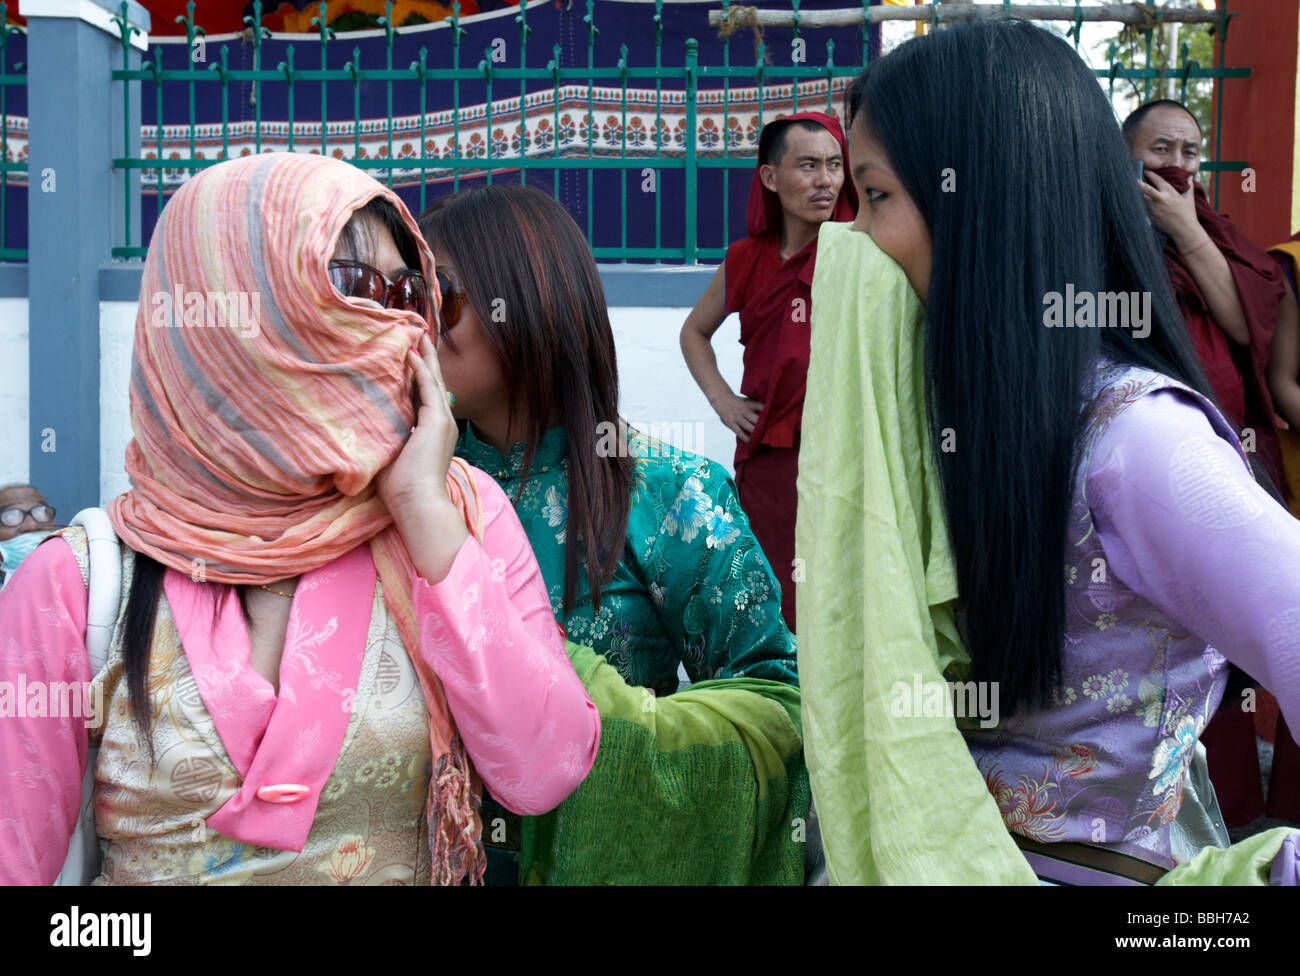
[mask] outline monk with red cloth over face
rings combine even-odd
[[[851,221],[857,212],[857,193],[847,176],[848,147],[838,120],[824,113],[806,112],[786,116],[763,127],[746,216],[746,237],[731,244],[712,281],[682,327],[681,346],[689,369],[724,424],[736,434],[735,476],[741,504],[761,546],[782,585],[782,612],[790,631],[795,632],[795,595],[793,581],[797,462],[805,384],[810,354],[811,285],[820,226],[828,220]],[[738,396],[719,372],[710,340],[730,312],[739,312],[745,367]]]
[[[1214,212],[1204,189],[1194,178],[1200,167],[1201,130],[1194,116],[1178,102],[1162,99],[1137,108],[1122,125],[1133,157],[1144,164],[1142,189],[1152,222],[1164,237],[1164,252],[1173,290],[1202,366],[1222,410],[1243,437],[1243,448],[1253,452],[1275,487],[1285,495],[1287,491],[1267,377],[1270,349],[1286,290],[1282,268],[1260,247],[1249,240],[1224,216]]]

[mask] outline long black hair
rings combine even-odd
[[[1002,20],[952,27],[905,43],[854,79],[845,106],[879,143],[930,232],[933,252],[924,326],[927,413],[966,618],[965,634],[975,680],[997,681],[1004,711],[1045,705],[1060,679],[1066,610],[1064,573],[1068,556],[1068,518],[1083,422],[1082,397],[1100,354],[1164,373],[1213,399],[1182,322],[1115,115],[1094,76],[1066,42],[1021,20]],[[1150,333],[1139,339],[1127,328],[1046,328],[1044,298],[1071,285],[1078,292],[1150,293]],[[937,450],[951,428],[955,450]]]
[[[604,457],[596,448],[602,423],[622,433],[624,428],[617,411],[618,380],[614,341],[600,277],[589,245],[575,222],[557,201],[534,187],[498,184],[464,191],[434,203],[420,216],[419,227],[436,256],[443,256],[458,270],[470,302],[499,363],[509,393],[508,416],[526,418],[526,444],[516,502],[521,495],[537,447],[548,426],[553,405],[558,408],[566,429],[568,481],[563,609],[571,610],[580,565],[584,568],[593,604],[598,610],[601,590],[612,578],[623,557],[630,506],[632,462],[622,449]],[[504,300],[503,315],[494,314],[493,298]],[[454,348],[454,331],[441,339]]]
[[[132,715],[141,733],[146,734],[151,724],[147,683],[159,598],[162,592],[165,567],[151,556],[136,552],[134,559],[123,625],[123,663]],[[376,197],[355,212],[340,234],[337,245],[340,254],[352,258],[364,252],[363,241],[368,241],[373,232],[363,217],[370,217],[391,234],[400,255],[408,268],[420,269],[420,253],[417,241],[393,204],[385,198]],[[220,607],[230,584],[208,583],[220,589],[213,607]],[[238,592],[245,623],[251,623],[244,591],[241,587]],[[145,735],[151,755],[153,751],[152,740]]]

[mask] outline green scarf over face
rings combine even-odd
[[[801,749],[799,688],[782,682],[740,677],[701,681],[669,696],[656,697],[647,689],[628,685],[614,668],[590,649],[568,642],[569,657],[602,716],[600,749],[588,778],[556,810],[544,816],[524,818],[520,873],[526,882],[545,884],[802,884],[804,875],[804,832],[810,797]]]
[[[923,309],[900,267],[865,234],[829,222],[821,227],[812,293],[811,355],[799,466],[796,553],[806,569],[798,591],[799,672],[804,698],[805,749],[831,881],[852,884],[950,884],[1035,883],[1035,877],[1008,831],[952,717],[897,714],[895,684],[924,686],[960,676],[970,666],[952,616],[958,586],[924,412]]]

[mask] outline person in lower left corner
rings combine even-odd
[[[30,484],[16,483],[0,487],[0,587],[2,587],[18,566],[48,535],[59,527],[55,523],[55,510],[40,491]]]

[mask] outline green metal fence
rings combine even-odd
[[[230,146],[230,98],[233,85],[283,86],[288,109],[288,150],[328,152],[328,125],[351,122],[354,142],[351,162],[392,185],[398,174],[418,174],[420,208],[425,206],[428,179],[450,177],[455,187],[467,176],[519,169],[525,182],[534,171],[548,172],[557,195],[563,170],[585,173],[587,187],[586,230],[593,239],[593,181],[598,170],[619,170],[622,182],[621,245],[594,248],[600,260],[720,260],[726,249],[698,245],[699,186],[701,170],[724,170],[723,222],[728,223],[731,171],[752,171],[755,150],[733,147],[732,90],[738,83],[758,90],[759,119],[763,119],[765,95],[774,87],[789,94],[794,109],[824,106],[834,113],[844,86],[866,63],[872,8],[862,0],[861,49],[851,51],[853,63],[837,65],[835,43],[827,42],[821,64],[769,65],[765,46],[758,42],[753,60],[733,58],[728,37],[720,64],[700,64],[697,41],[686,40],[682,65],[664,65],[663,0],[654,4],[655,63],[630,65],[625,44],[617,64],[597,64],[594,0],[586,0],[587,67],[561,67],[558,44],[544,67],[530,67],[528,9],[522,2],[516,17],[521,68],[496,66],[489,48],[473,67],[477,55],[463,50],[458,3],[454,4],[449,34],[450,66],[432,66],[428,48],[404,67],[394,64],[394,42],[402,33],[391,25],[392,2],[383,21],[386,55],[383,65],[362,64],[358,47],[343,69],[326,67],[331,46],[350,43],[325,26],[325,4],[313,22],[318,32],[311,55],[296,60],[294,44],[273,68],[263,63],[264,30],[251,30],[253,68],[231,69],[223,46],[218,64],[200,64],[192,55],[185,70],[163,69],[157,47],[137,71],[127,68],[130,39],[124,4],[116,19],[122,34],[123,67],[112,72],[112,81],[121,83],[126,133],[142,121],[131,117],[130,85],[152,83],[158,120],[152,153],[113,159],[117,171],[144,170],[144,193],[154,193],[161,208],[168,172],[187,174],[228,157]],[[628,170],[682,170],[685,190],[679,202],[654,194],[654,244],[650,247],[628,246]],[[1178,67],[1163,69],[1127,67],[1118,62],[1112,45],[1109,67],[1095,72],[1112,89],[1119,78],[1143,79],[1149,96],[1152,82],[1176,78],[1185,93],[1189,80],[1248,78],[1249,68],[1204,67],[1188,59],[1186,43]],[[388,91],[387,153],[366,159],[361,151],[361,84],[381,81]],[[453,102],[453,154],[430,157],[425,136],[428,96],[432,85],[450,85]],[[416,86],[419,103],[419,155],[394,158],[393,92],[396,85]],[[461,144],[461,84],[481,83],[486,91],[486,155],[468,155]],[[621,145],[614,155],[600,154],[594,145],[596,87],[621,91]],[[655,94],[655,138],[651,147],[628,146],[628,96],[630,85],[653,83]],[[561,90],[567,85],[586,86],[586,151],[561,150]],[[554,152],[528,155],[528,99],[548,91],[554,103]],[[196,152],[196,106],[201,98],[221,99],[221,154],[206,159]],[[720,90],[723,120],[721,152],[702,152],[698,143],[698,100],[707,89],[713,99]],[[664,152],[663,113],[666,82],[685,93],[685,137],[680,153]],[[517,114],[496,113],[496,118],[519,122],[523,134],[517,152],[493,152],[493,100],[503,92],[519,100]],[[142,257],[140,198],[125,195],[125,240],[112,250],[115,257]],[[326,118],[326,97],[329,85],[352,86],[353,118]],[[186,85],[189,118],[163,120],[163,91],[169,85]],[[164,159],[164,124],[189,128],[189,155]],[[261,152],[267,131],[283,134],[285,121],[262,122],[262,97],[256,97],[252,151]],[[682,206],[682,239],[665,242],[661,230],[663,206]],[[1246,162],[1218,160],[1222,100],[1217,100],[1219,116],[1214,127],[1214,161],[1202,164],[1207,171],[1241,170]],[[191,54],[205,36],[190,2],[184,25]],[[1219,64],[1225,64],[1227,27],[1234,14],[1222,9],[1218,19]],[[1077,48],[1087,6],[1077,0],[1073,37]],[[794,38],[801,37],[799,0],[791,0]],[[944,12],[935,2],[932,17],[941,25]],[[255,3],[252,24],[261,22],[261,3]],[[719,0],[724,20],[734,5]],[[302,139],[302,130],[319,132],[319,139]],[[1151,30],[1146,31],[1147,54],[1150,61]]]
[[[14,99],[10,90],[15,87],[26,88],[25,64],[17,60],[10,41],[16,36],[23,36],[25,32],[8,21],[9,4],[0,3],[0,260],[27,260],[27,249],[13,247],[9,232],[10,210],[8,197],[10,187],[24,187],[28,178],[28,154],[26,140],[10,140],[11,114]],[[15,116],[14,122],[25,127],[27,119]]]
[[[1152,81],[1174,79],[1179,82],[1179,100],[1186,103],[1188,81],[1193,78],[1214,79],[1213,159],[1201,162],[1200,170],[1214,174],[1211,196],[1216,210],[1219,203],[1219,174],[1223,172],[1242,171],[1249,165],[1247,161],[1225,161],[1221,159],[1222,121],[1223,102],[1220,80],[1225,79],[1243,79],[1251,76],[1250,68],[1225,68],[1227,61],[1226,43],[1230,24],[1237,13],[1228,11],[1228,0],[1219,0],[1220,7],[1215,29],[1219,68],[1206,68],[1189,58],[1189,44],[1181,43],[1177,67],[1171,69],[1129,68],[1117,63],[1117,45],[1113,42],[1108,49],[1109,68],[1096,72],[1107,79],[1109,92],[1113,98],[1116,78],[1128,78],[1144,80],[1144,101],[1152,99]],[[1152,60],[1152,30],[1144,31],[1146,60],[1149,65]],[[1077,43],[1079,21],[1076,21],[1075,34]]]

